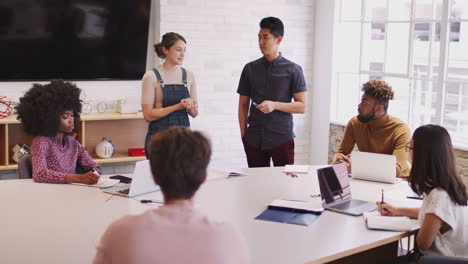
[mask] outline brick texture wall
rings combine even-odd
[[[261,18],[268,16],[280,17],[285,25],[285,34],[280,50],[284,56],[302,66],[309,89],[312,82],[313,23],[314,17],[313,1],[303,0],[280,0],[276,1],[260,0],[252,1],[244,0],[230,1],[208,0],[160,0],[160,30],[161,34],[172,31],[182,34],[187,40],[187,50],[184,63],[187,68],[194,72],[199,92],[199,116],[191,121],[192,128],[204,131],[211,137],[213,145],[213,155],[211,165],[222,167],[247,167],[240,135],[237,114],[238,100],[237,87],[241,72],[245,64],[262,56],[258,48],[257,35]],[[310,114],[294,115],[296,139],[296,163],[308,164],[309,154]]]
[[[344,133],[344,126],[336,124],[330,124],[329,152],[328,159],[330,163],[333,156],[336,152],[338,148]],[[456,161],[457,167],[459,170],[459,172],[463,179],[466,185],[468,186],[468,151],[458,150],[460,149],[455,149]]]

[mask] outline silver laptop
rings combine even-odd
[[[356,179],[368,180],[372,181],[388,183],[396,183],[396,157],[393,155],[381,154],[357,151],[353,151],[351,155],[352,163],[352,177]]]
[[[352,199],[350,185],[347,171],[347,167],[345,163],[341,163],[335,165],[318,169],[317,172],[323,208],[333,211],[356,216],[361,215],[365,212],[376,210],[378,206],[373,202],[369,202],[360,200]]]
[[[113,187],[107,189],[103,189],[104,192],[126,197],[132,197],[153,192],[160,190],[160,186],[155,183],[151,172],[149,160],[145,160],[136,162],[134,171],[131,183],[124,186]]]

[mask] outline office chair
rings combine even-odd
[[[468,264],[468,258],[455,257],[441,256],[422,256],[417,263],[420,264]]]
[[[18,167],[17,174],[19,179],[28,179],[32,178],[32,170],[31,159],[29,154],[25,154],[18,162]]]
[[[27,154],[22,157],[18,162],[18,167],[17,174],[19,179],[28,179],[32,178],[32,169],[31,158],[29,154]],[[86,172],[81,165],[77,163],[76,168],[76,173],[78,174],[82,174]]]

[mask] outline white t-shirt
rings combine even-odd
[[[443,234],[439,232],[437,234],[433,244],[429,249],[422,251],[424,255],[435,256],[445,256],[468,257],[468,206],[461,206],[453,202],[447,192],[441,189],[438,188],[434,189],[424,198],[423,203],[418,216],[419,222],[422,226],[426,214],[430,212],[434,214],[451,227],[451,229]]]

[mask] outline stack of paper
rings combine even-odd
[[[90,187],[103,188],[108,188],[120,182],[120,180],[116,179],[103,178],[101,177],[96,184],[90,185],[86,184],[74,183],[71,184],[75,185],[86,186]]]
[[[379,212],[375,211],[371,212],[367,212],[363,214],[368,228],[371,229],[387,230],[394,231],[411,231],[419,228],[420,226],[417,220],[404,216],[382,216]]]

